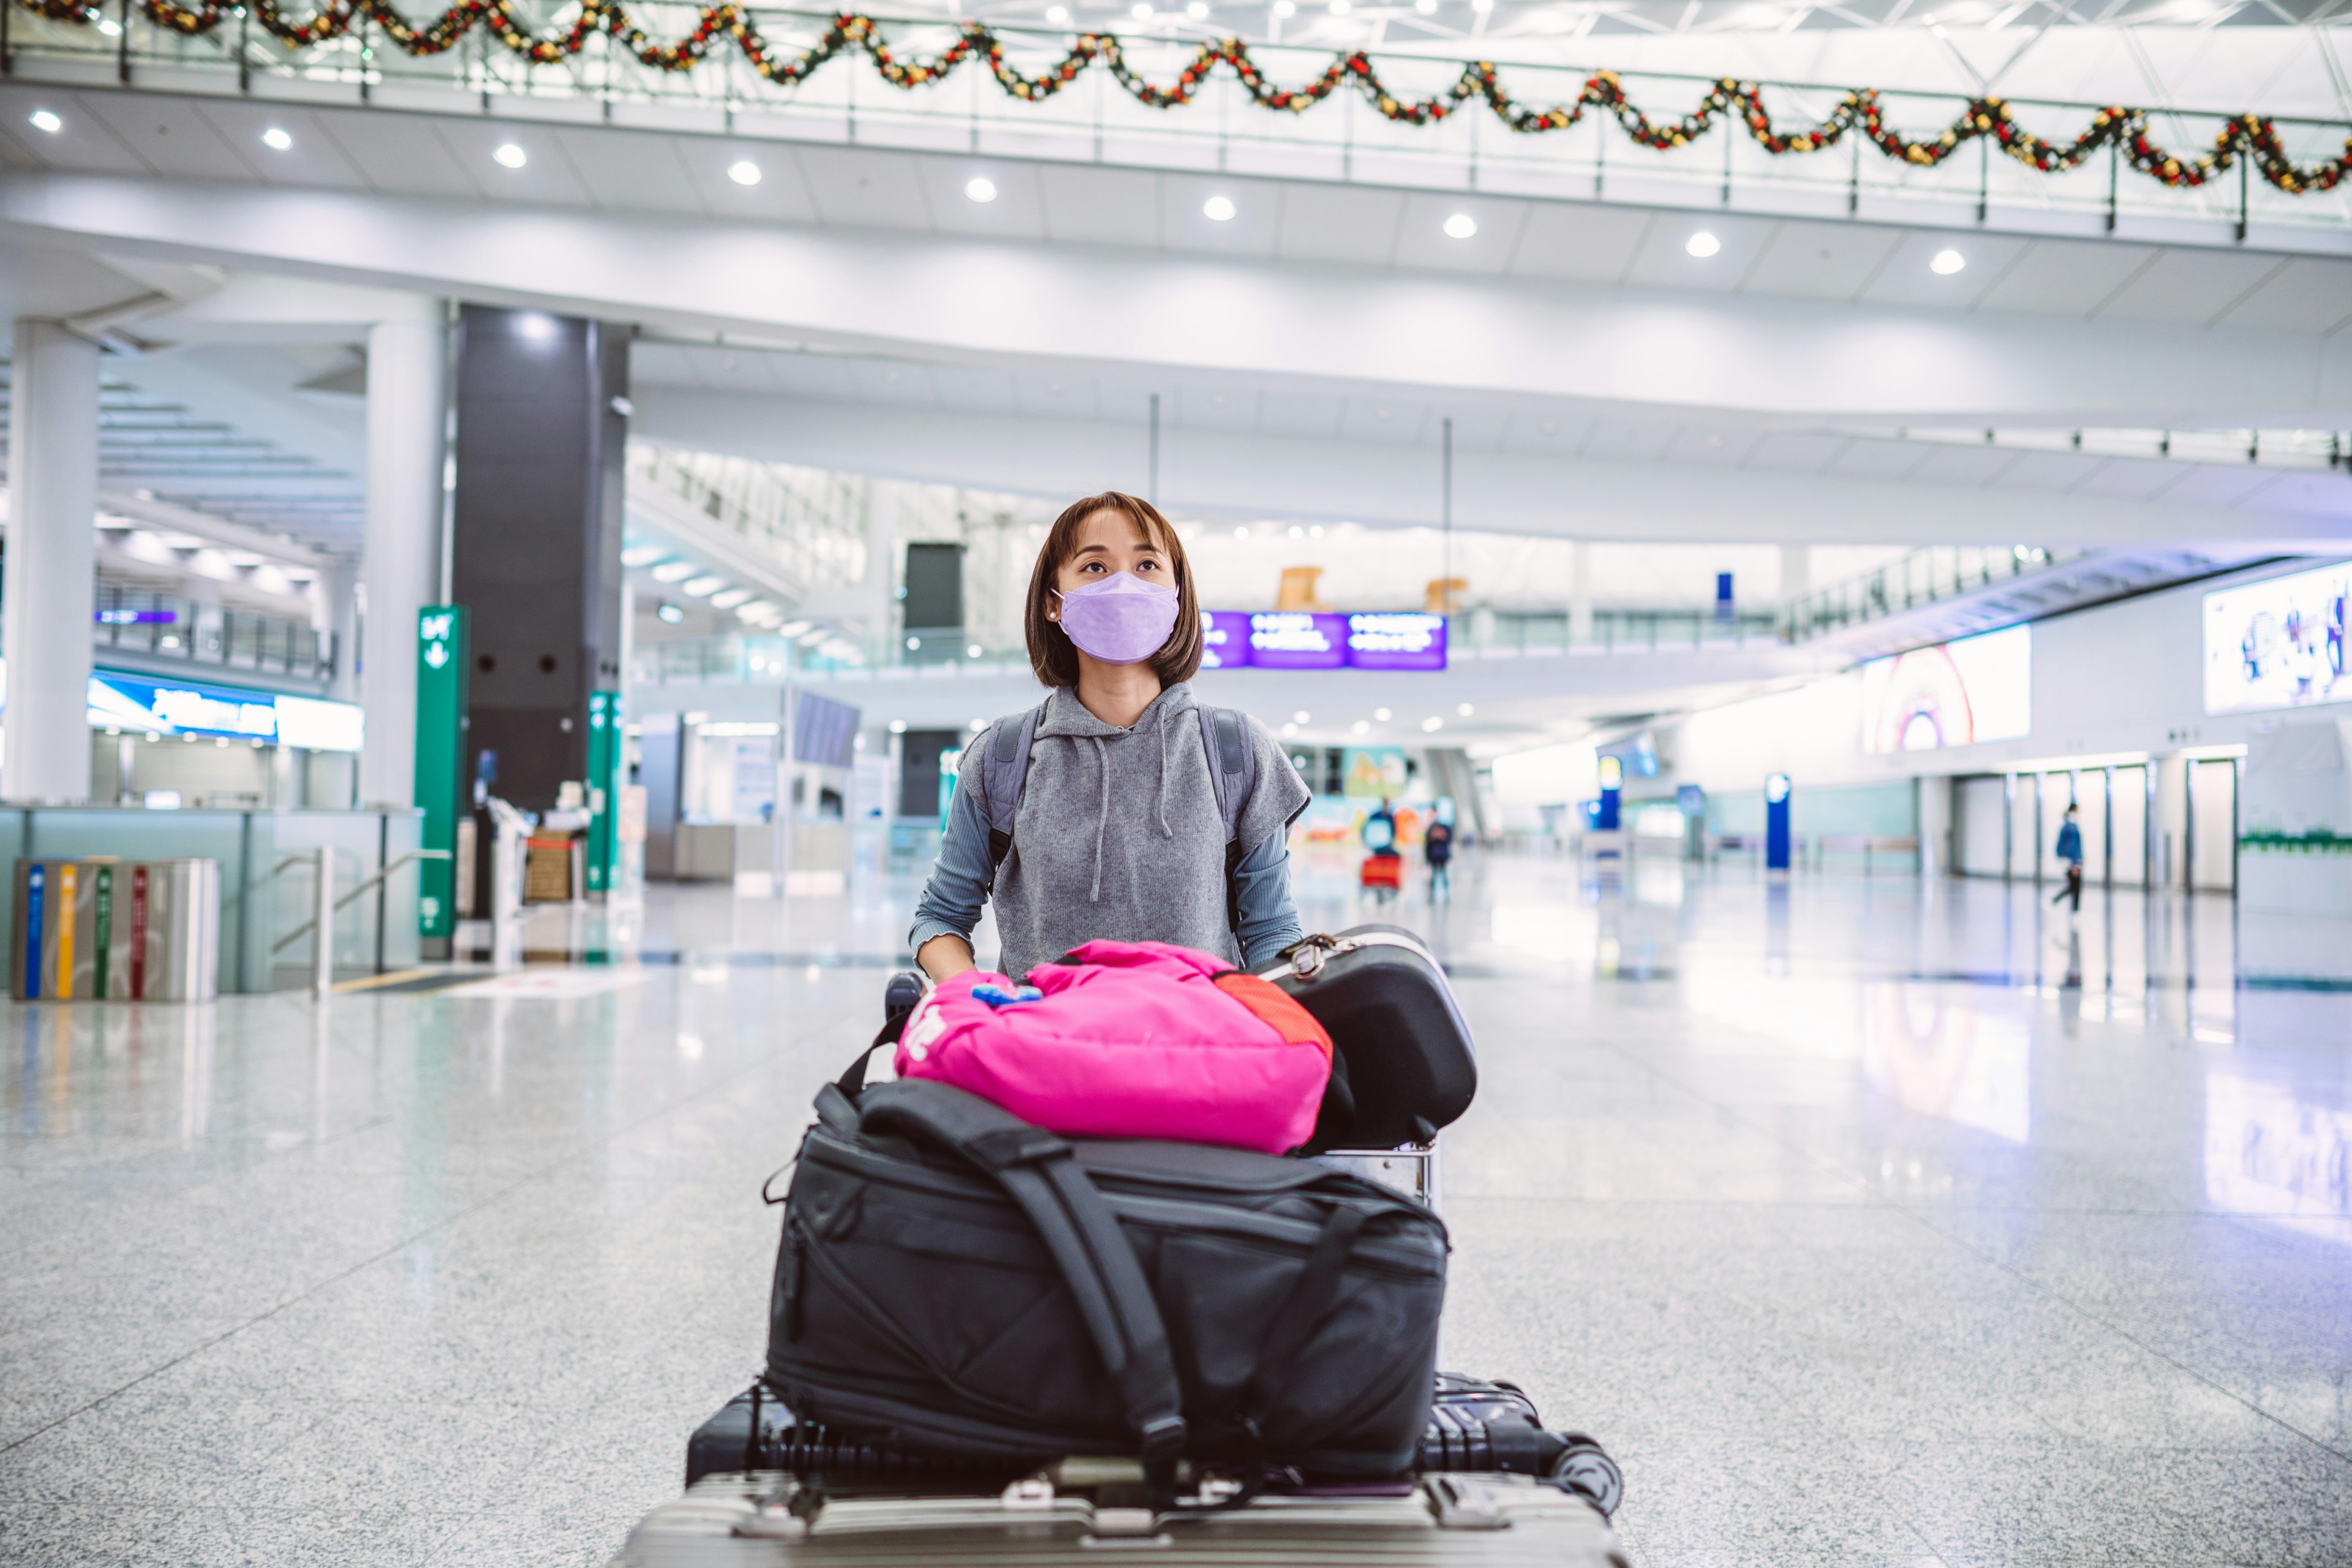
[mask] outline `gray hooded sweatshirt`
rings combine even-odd
[[[1165,689],[1129,730],[1098,721],[1066,688],[1052,690],[1034,735],[1009,853],[991,876],[987,825],[992,731],[966,744],[938,865],[923,894],[909,940],[914,950],[940,933],[970,937],[984,900],[992,896],[1003,946],[997,968],[1015,978],[1090,940],[1164,941],[1256,965],[1300,934],[1288,888],[1287,826],[1312,797],[1279,743],[1253,718],[1245,727],[1255,753],[1253,792],[1239,815],[1236,843],[1244,853],[1229,883],[1223,828],[1192,689],[1182,682]]]

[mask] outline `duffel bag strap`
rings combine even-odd
[[[961,1089],[930,1081],[903,1079],[868,1089],[860,1100],[861,1131],[912,1136],[952,1152],[989,1174],[1023,1210],[1051,1254],[1113,1381],[1147,1468],[1170,1466],[1181,1451],[1185,1435],[1179,1383],[1164,1325],[1139,1262],[1111,1211],[1060,1138]]]

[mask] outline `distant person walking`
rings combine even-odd
[[[2078,807],[2069,804],[2055,842],[2055,855],[2066,867],[2066,883],[2052,900],[2053,904],[2062,900],[2070,900],[2072,912],[2079,912],[2084,877],[2084,855],[2082,837],[2078,823]]]
[[[1450,901],[1450,862],[1453,852],[1453,834],[1450,826],[1443,820],[1433,818],[1424,835],[1424,853],[1429,871],[1431,902]]]

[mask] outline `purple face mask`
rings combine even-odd
[[[1077,648],[1105,663],[1127,665],[1147,661],[1165,645],[1178,616],[1180,596],[1174,589],[1150,584],[1129,572],[1118,572],[1104,579],[1062,594],[1061,625]]]

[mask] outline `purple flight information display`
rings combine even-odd
[[[1448,668],[1445,617],[1433,613],[1355,613],[1347,616],[1347,662],[1350,668],[1371,670],[1441,671]]]
[[[1339,614],[1299,612],[1255,613],[1249,616],[1249,662],[1256,668],[1287,669],[1323,669],[1342,668],[1348,663],[1347,616]]]
[[[1442,671],[1447,668],[1446,622],[1442,616],[1417,612],[1326,613],[1203,611],[1203,668],[1247,667],[1281,669],[1323,669],[1345,668],[1392,671]]]
[[[1247,613],[1204,611],[1202,615],[1202,668],[1216,668],[1246,666],[1252,662],[1249,642],[1250,616]]]

